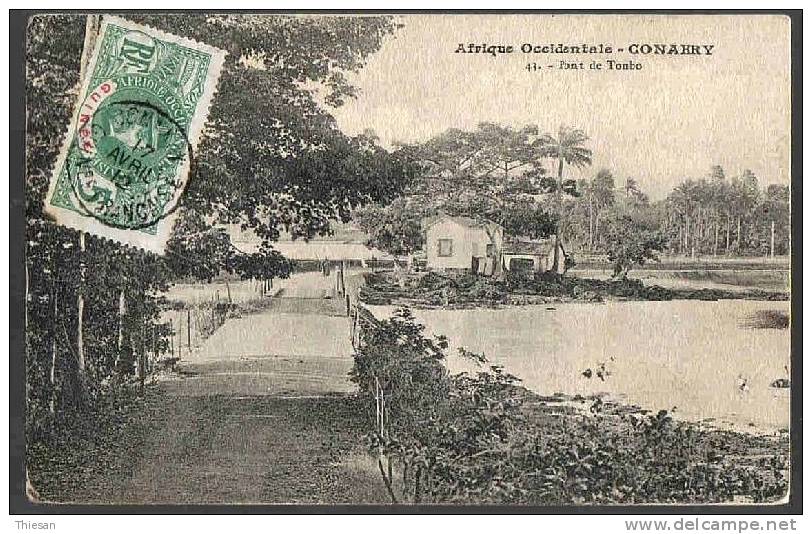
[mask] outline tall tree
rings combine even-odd
[[[420,205],[431,213],[444,213],[471,217],[482,222],[494,222],[501,225],[509,232],[520,231],[525,235],[542,236],[548,232],[547,222],[537,203],[539,195],[549,192],[549,183],[546,179],[546,171],[536,165],[532,143],[539,131],[534,125],[517,129],[490,123],[480,123],[474,131],[450,129],[423,143],[405,147],[403,154],[416,162],[418,170],[408,194],[420,199]],[[490,229],[490,225],[485,227],[498,255],[498,243]],[[519,212],[528,217],[522,221]],[[497,262],[497,273],[502,266]]]
[[[790,238],[789,231],[790,209],[789,187],[783,185],[771,184],[766,189],[763,200],[757,210],[759,221],[759,242],[761,251],[765,253],[769,252],[770,257],[774,257],[776,253],[788,255]]]
[[[594,207],[594,216],[593,229],[590,235],[590,248],[594,250],[595,241],[600,241],[600,223],[603,212],[614,204],[615,196],[615,184],[613,174],[607,169],[601,169],[590,183],[590,194]]]
[[[658,253],[663,250],[665,244],[661,233],[654,223],[643,214],[631,212],[624,209],[615,209],[610,217],[607,233],[607,255],[609,260],[613,265],[613,278],[625,279],[630,269],[637,265],[641,266],[650,261],[658,261]]]
[[[340,131],[329,110],[356,94],[346,75],[359,69],[398,26],[391,17],[275,16],[240,17],[232,15],[174,14],[128,15],[129,19],[225,49],[228,54],[204,132],[195,152],[189,185],[180,203],[178,222],[164,258],[87,235],[84,254],[79,254],[79,233],[59,226],[41,210],[48,182],[76,97],[85,30],[85,16],[34,16],[28,25],[26,59],[27,134],[26,153],[26,266],[29,273],[27,374],[30,398],[27,423],[33,431],[49,420],[50,390],[60,393],[56,407],[70,405],[71,379],[77,372],[76,346],[79,314],[66,303],[76,302],[83,286],[82,347],[91,388],[100,388],[118,373],[123,380],[132,372],[132,347],[144,346],[144,332],[159,320],[162,303],[160,293],[179,275],[208,277],[224,267],[245,277],[287,274],[290,265],[273,250],[273,242],[284,229],[301,238],[330,232],[330,220],[347,220],[355,206],[393,198],[403,186],[405,175],[399,161],[367,135],[348,137]],[[238,222],[255,230],[265,241],[257,254],[244,254],[234,250],[213,227],[218,222]],[[79,284],[83,265],[88,276],[84,284]]]
[[[354,215],[354,219],[369,237],[367,244],[396,256],[405,256],[409,257],[423,246],[425,238],[422,226],[422,219],[430,214],[429,208],[412,197],[401,197],[387,205],[370,205],[357,210]]]
[[[759,181],[755,174],[747,168],[740,177],[734,179],[732,184],[734,196],[733,200],[733,204],[736,216],[736,249],[739,254],[744,250],[755,244],[752,240],[754,232],[753,213],[759,202],[761,197]]]
[[[552,268],[554,272],[559,272],[560,255],[559,251],[563,243],[562,229],[563,211],[563,196],[564,184],[563,173],[565,164],[580,168],[592,164],[592,151],[585,146],[589,138],[582,130],[562,125],[559,129],[556,136],[544,135],[535,143],[538,148],[538,155],[545,158],[551,158],[557,161],[557,177],[556,200],[558,220],[555,238],[554,258]]]
[[[723,168],[719,165],[715,165],[711,168],[710,179],[711,196],[710,200],[714,230],[712,253],[715,257],[719,249],[719,241],[720,227],[723,215],[727,222],[727,227],[729,231],[729,214],[727,208],[726,198],[729,193],[727,180]],[[729,246],[729,232],[726,241],[726,252]]]

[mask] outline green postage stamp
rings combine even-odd
[[[50,183],[45,209],[60,224],[161,254],[172,229],[174,211],[185,189],[194,165],[194,150],[207,116],[225,56],[222,50],[111,16],[104,16],[89,60],[72,121]]]

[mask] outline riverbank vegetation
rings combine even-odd
[[[638,280],[628,278],[603,280],[567,275],[557,275],[553,273],[540,273],[534,276],[509,274],[503,279],[466,274],[456,275],[431,272],[427,273],[378,273],[365,275],[366,285],[361,288],[360,295],[362,302],[373,305],[408,305],[424,308],[436,307],[459,308],[549,303],[567,301],[598,302],[605,300],[645,300],[656,301],[686,299],[691,300],[748,299],[755,300],[788,300],[788,293],[753,289],[730,290],[702,288],[667,288],[656,285],[647,285]]]
[[[764,437],[712,430],[676,420],[666,411],[651,413],[590,399],[585,410],[562,404],[560,398],[536,396],[520,386],[520,380],[497,366],[490,366],[483,356],[461,350],[461,355],[482,365],[476,374],[450,374],[445,366],[448,345],[444,337],[429,338],[407,308],[398,309],[390,320],[368,321],[354,359],[353,378],[370,405],[375,405],[378,416],[368,438],[369,451],[378,458],[380,474],[391,500],[398,503],[533,504],[537,505],[566,504],[768,502],[783,498],[787,492],[788,442],[787,437]]]

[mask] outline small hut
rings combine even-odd
[[[552,268],[554,261],[555,235],[543,240],[527,241],[516,240],[508,241],[504,244],[502,255],[502,264],[505,271],[531,273],[548,271]],[[565,257],[563,246],[559,248],[559,273],[564,273]]]

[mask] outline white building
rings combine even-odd
[[[443,215],[423,221],[426,234],[426,262],[428,269],[443,270],[469,270],[483,274],[492,274],[502,266],[500,261],[504,232],[501,226],[492,222],[474,220],[476,219]]]

